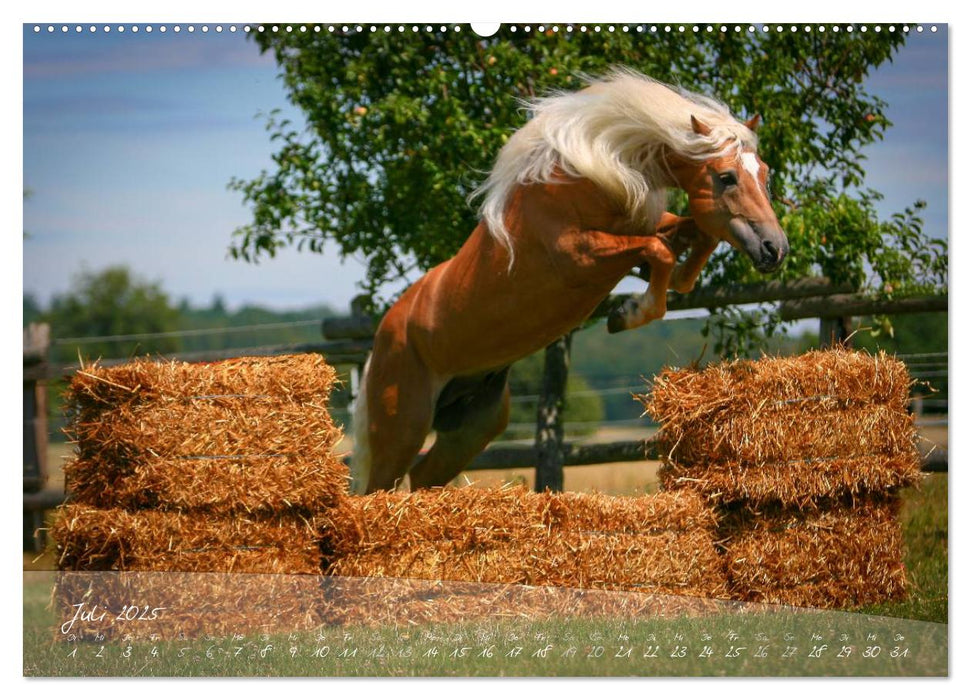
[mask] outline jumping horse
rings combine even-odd
[[[509,413],[508,367],[582,324],[625,275],[645,263],[651,267],[646,294],[631,298],[607,319],[610,333],[635,328],[665,315],[667,289],[689,292],[718,242],[725,241],[746,254],[761,273],[776,270],[788,252],[788,242],[769,203],[767,168],[756,154],[758,117],[741,124],[717,100],[673,88],[629,70],[618,69],[577,92],[551,95],[529,104],[533,117],[507,140],[479,194],[481,221],[455,256],[431,270],[406,290],[380,322],[356,402],[353,421],[355,441],[351,470],[354,491],[393,489],[409,473],[411,489],[444,485],[456,476],[507,426]],[[690,217],[679,217],[665,211],[669,187],[687,192]],[[415,462],[430,431],[436,432],[433,446]]]

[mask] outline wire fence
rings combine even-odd
[[[321,321],[317,319],[312,320],[305,320],[207,328],[145,333],[122,334],[54,339],[51,344],[57,346],[113,343],[166,339],[190,338],[231,334],[252,333],[298,328],[313,327],[320,327]]]

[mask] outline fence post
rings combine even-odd
[[[366,365],[366,359],[352,365],[349,372],[350,381],[349,394],[349,403],[348,407],[351,413],[349,421],[353,431],[357,429],[352,423],[354,411],[356,406],[364,377],[364,372]],[[357,295],[350,301],[350,318],[359,320],[365,325],[372,325],[373,321],[367,311],[367,306],[369,302],[369,297],[365,295]],[[376,329],[372,328],[369,334],[372,338]]]
[[[30,494],[38,492],[45,486],[48,476],[48,437],[46,379],[48,372],[48,357],[50,342],[50,327],[46,324],[30,324],[23,332],[23,414],[24,434],[23,457],[23,493]],[[43,510],[24,509],[23,544],[25,550],[40,551],[44,543],[35,534],[43,525]]]
[[[537,414],[537,428],[535,442],[535,448],[537,460],[536,469],[535,490],[539,492],[546,490],[555,491],[563,491],[564,440],[563,421],[562,416],[564,407],[572,338],[572,332],[549,344],[545,351],[544,371]]]
[[[822,348],[841,346],[847,347],[851,345],[852,326],[850,317],[833,317],[831,318],[820,318],[819,343]]]

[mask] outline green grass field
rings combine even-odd
[[[32,648],[32,658],[25,662],[25,675],[62,676],[286,677],[479,676],[925,676],[947,674],[947,631],[944,625],[843,613],[813,612],[723,615],[710,617],[657,620],[593,620],[472,622],[454,625],[429,625],[420,627],[346,628],[268,637],[123,644],[50,642],[50,635],[25,636],[25,649]]]
[[[907,490],[904,495],[904,505],[901,516],[905,550],[904,560],[911,586],[910,594],[902,601],[863,608],[862,613],[942,623],[948,623],[948,483],[947,474],[931,474],[926,476],[920,488]]]
[[[377,628],[328,628],[267,637],[159,642],[110,643],[53,641],[59,623],[49,606],[53,572],[24,573],[24,674],[30,676],[561,676],[918,676],[947,674],[948,571],[947,566],[947,474],[928,476],[920,489],[906,491],[902,520],[906,548],[905,561],[913,586],[903,601],[851,611],[793,611],[715,615],[676,619],[616,619],[506,620]]]

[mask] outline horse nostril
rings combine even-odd
[[[768,240],[763,240],[762,245],[762,260],[774,262],[779,259],[779,251],[775,244]]]

